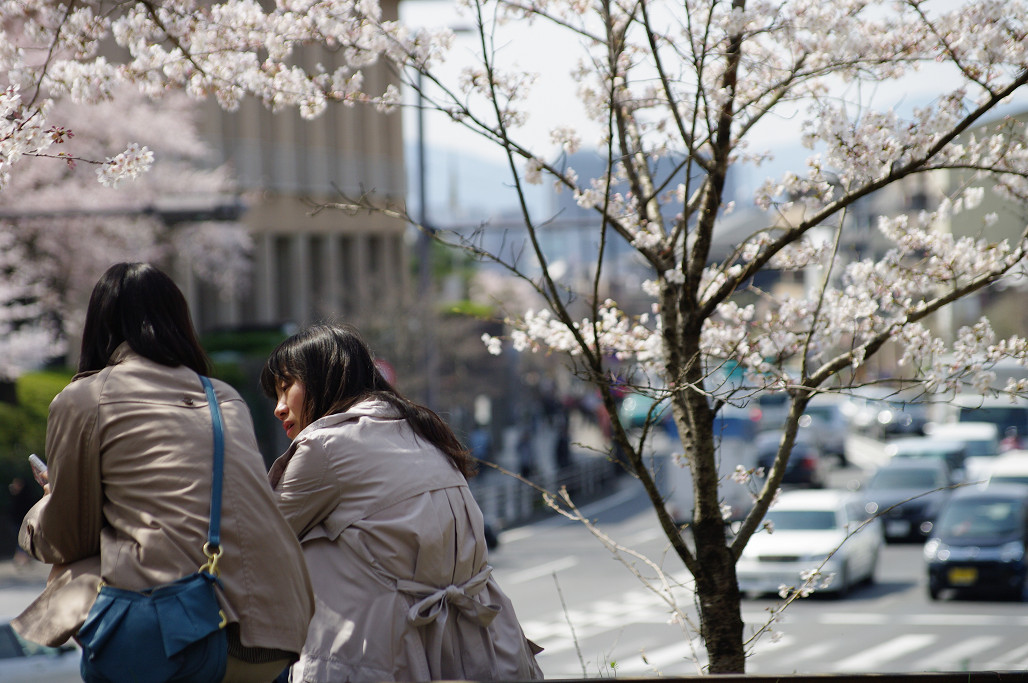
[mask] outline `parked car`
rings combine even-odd
[[[944,462],[948,467],[951,473],[951,478],[955,481],[963,481],[966,452],[965,444],[960,441],[930,437],[907,437],[892,441],[885,448],[886,454],[892,458],[903,459],[903,458],[937,460]]]
[[[760,430],[781,430],[790,408],[790,398],[786,392],[768,392],[760,393],[751,404],[759,424]]]
[[[863,386],[854,388],[847,396],[841,407],[848,420],[851,429],[857,432],[878,436],[879,428],[878,416],[888,398],[895,395],[895,390],[878,386]]]
[[[1028,399],[1021,397],[1012,399],[1008,396],[985,396],[975,393],[960,393],[948,401],[938,401],[933,404],[933,420],[941,424],[956,422],[988,422],[996,425],[999,434],[1003,435],[1008,427],[1015,427],[1019,435],[1028,435]]]
[[[1028,486],[1016,484],[990,484],[986,486],[969,487],[956,491],[939,515],[938,521],[924,548],[929,594],[933,600],[939,599],[944,591],[949,590],[996,594],[1015,600],[1021,600],[1025,589],[1026,573],[1025,551],[1028,540]]]
[[[846,441],[849,431],[849,422],[843,409],[845,399],[837,395],[818,395],[811,399],[801,419],[801,427],[814,434],[825,452],[838,457],[843,465],[846,465],[845,454]]]
[[[940,509],[952,492],[950,487],[953,482],[948,466],[941,460],[903,458],[889,460],[875,472],[863,489],[864,507],[867,514],[880,516],[886,541],[922,539],[928,536]]]
[[[43,681],[54,683],[81,681],[80,668],[80,651],[73,643],[57,648],[46,647],[24,640],[14,631],[9,622],[3,620],[0,624],[0,681],[7,683],[37,683]]]
[[[626,430],[641,429],[649,419],[653,428],[657,426],[669,432],[674,430],[674,423],[669,400],[665,398],[658,402],[655,397],[639,394],[629,394],[622,401],[618,409],[618,417]]]
[[[1028,450],[1013,450],[1002,454],[994,459],[988,469],[988,478],[987,482],[989,485],[1002,483],[1023,484],[1028,485]]]
[[[953,422],[955,423],[934,424],[927,428],[928,435],[934,438],[960,441],[965,447],[965,480],[969,482],[984,481],[987,477],[987,469],[1000,452],[999,446],[1000,438],[996,425],[988,422]]]
[[[876,416],[879,434],[886,438],[893,438],[899,436],[908,436],[923,435],[926,424],[929,422],[927,408],[924,404],[898,400],[888,400],[883,402]]]
[[[777,593],[784,587],[800,587],[804,580],[802,575],[819,567],[822,577],[834,576],[826,587],[818,582],[815,592],[829,592],[844,596],[856,584],[873,582],[878,559],[883,543],[881,526],[878,520],[870,517],[863,510],[860,497],[850,491],[830,489],[816,491],[794,490],[783,492],[764,518],[771,531],[763,530],[753,535],[740,557],[736,570],[740,591],[748,594]]]
[[[798,485],[816,488],[823,487],[826,479],[826,467],[824,454],[814,435],[800,430],[797,434],[781,484]],[[755,440],[756,466],[763,469],[765,474],[769,472],[777,455],[782,434],[780,431],[765,431],[757,434]]]
[[[738,466],[748,471],[756,467],[752,446],[756,433],[757,423],[750,409],[725,405],[718,411],[713,423],[719,478],[718,493],[720,502],[727,507],[727,520],[733,522],[743,519],[752,506],[753,500],[751,491],[746,485],[738,483],[731,476]],[[660,458],[661,462],[656,468],[655,477],[666,501],[666,508],[674,521],[681,524],[691,522],[694,506],[694,495],[691,469],[683,462],[676,460],[671,454],[683,452],[683,448],[676,431],[665,457]]]

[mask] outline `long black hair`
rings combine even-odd
[[[260,380],[263,391],[271,398],[277,397],[277,390],[296,381],[301,383],[304,389],[303,417],[309,423],[325,416],[341,412],[368,398],[380,399],[394,406],[418,435],[440,449],[450,458],[465,477],[474,476],[475,467],[469,453],[445,422],[433,411],[404,397],[385,379],[374,362],[373,354],[355,327],[345,324],[317,324],[306,328],[282,342],[270,355],[262,371]]]
[[[106,367],[114,350],[125,341],[133,351],[155,362],[172,367],[185,366],[201,374],[209,374],[210,363],[198,340],[186,300],[171,278],[157,268],[147,263],[117,263],[106,270],[93,289],[86,315],[78,371],[82,372],[99,370]]]

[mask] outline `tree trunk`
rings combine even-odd
[[[703,386],[705,379],[700,362],[688,362],[672,366],[672,376],[684,377],[686,390],[677,394],[676,419],[693,478],[694,504],[691,529],[695,548],[695,560],[690,568],[694,578],[700,619],[700,634],[708,654],[710,674],[745,673],[743,625],[734,555],[727,541],[725,521],[720,509],[717,446],[714,430],[716,411],[705,394],[690,388]],[[700,358],[699,329],[687,329],[681,338],[684,354],[672,356],[672,360]]]
[[[724,523],[718,519],[706,519],[697,523],[693,529],[699,570],[694,576],[699,608],[700,628],[709,660],[709,674],[745,673],[745,654],[743,646],[743,623],[740,597],[737,583],[735,561],[726,539]]]

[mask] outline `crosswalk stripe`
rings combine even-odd
[[[989,668],[1000,670],[1005,670],[1007,669],[1016,670],[1028,668],[1028,645],[1024,645],[1002,655],[995,664]]]
[[[997,636],[981,636],[970,638],[962,642],[954,643],[920,660],[913,665],[913,670],[974,670],[979,667],[971,663],[974,657],[979,655],[1002,642],[1002,638]],[[981,663],[980,659],[975,663]]]
[[[620,600],[603,599],[567,613],[555,612],[548,618],[527,621],[522,624],[526,634],[545,648],[544,659],[555,656],[551,663],[558,666],[574,652],[575,642],[567,622],[570,617],[578,643],[583,644],[590,639],[635,624],[664,624],[670,621],[670,609],[651,591],[637,590],[621,596]],[[955,646],[935,647],[931,654],[923,653],[908,670],[940,670],[960,667],[969,656],[975,667],[1020,669],[1028,666],[1028,645],[1003,653],[994,651],[1004,641],[1002,636],[971,637]],[[1015,627],[1028,624],[1028,617],[1020,615],[974,615],[970,614],[892,615],[876,612],[839,612],[821,613],[814,618],[818,623],[837,626],[854,625],[905,624],[927,631],[938,627],[1005,626]],[[888,662],[906,657],[906,662],[941,639],[941,634],[920,632],[902,635],[859,652],[848,649],[844,659],[835,661],[830,670],[837,672],[873,672]],[[828,655],[838,642],[813,642],[805,647],[787,634],[775,641],[765,634],[751,651],[747,669],[752,672],[782,670],[775,662],[777,652],[788,649],[790,662],[833,661]],[[616,671],[625,674],[649,674],[669,668],[666,674],[693,673],[695,665],[687,643],[682,641],[645,653],[645,662],[638,648],[629,653],[623,652]],[[768,615],[753,613],[746,616],[745,622],[752,626],[761,626]],[[700,644],[697,649],[705,661],[706,653]],[[680,605],[685,604],[675,590]],[[987,661],[981,655],[990,651]]]
[[[932,634],[906,634],[895,638],[889,641],[862,651],[835,663],[830,670],[837,672],[865,671],[869,670],[869,665],[875,666],[895,659],[928,646],[937,640],[939,636]]]
[[[827,613],[818,616],[817,621],[823,624],[850,625],[876,625],[894,622],[897,618],[893,615],[889,615],[878,613],[864,613],[854,612],[852,613]]]
[[[783,635],[775,640],[772,633],[764,633],[751,649],[751,657],[758,656],[772,652],[794,645],[796,641],[795,637],[787,635]]]
[[[528,582],[573,567],[578,564],[578,558],[574,556],[569,556],[504,576],[503,581],[503,585],[515,585]]]
[[[688,668],[693,668],[697,674],[702,673],[702,667],[706,660],[706,654],[702,642],[698,639],[694,639],[688,642],[682,642],[627,657],[620,661],[617,668],[618,674],[651,674],[662,673],[664,668],[674,665],[684,665]]]

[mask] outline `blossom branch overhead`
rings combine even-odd
[[[732,593],[731,563],[769,505],[806,403],[815,393],[852,389],[882,349],[894,349],[896,371],[926,391],[994,390],[990,366],[1006,358],[1028,365],[1028,344],[1021,333],[1003,333],[986,317],[947,327],[937,319],[954,303],[990,286],[1022,287],[1028,236],[1023,208],[1028,192],[1027,116],[1012,114],[1012,103],[1028,102],[1028,3],[1023,0],[685,0],[679,3],[612,3],[601,0],[459,0],[477,39],[457,50],[453,31],[411,27],[394,18],[395,5],[369,0],[231,0],[209,3],[0,1],[0,193],[26,165],[67,159],[61,140],[76,129],[74,117],[54,104],[111,102],[125,86],[157,100],[176,90],[232,109],[252,97],[274,112],[293,110],[309,120],[333,106],[373,106],[387,112],[404,105],[396,84],[422,88],[422,102],[505,155],[518,208],[518,245],[504,242],[505,253],[489,253],[484,242],[458,238],[452,242],[528,281],[539,301],[508,317],[508,332],[482,340],[497,354],[506,343],[521,351],[562,354],[598,388],[608,412],[616,413],[615,388],[662,398],[679,430],[696,492],[691,545],[684,542],[642,457],[643,447],[613,415],[612,433],[634,474],[641,480],[674,551],[694,575],[703,610]],[[730,547],[724,536],[713,422],[720,408],[766,391],[785,393],[791,402],[778,459],[741,536]],[[568,195],[589,223],[587,245],[595,250],[582,277],[560,272],[561,257],[549,237],[562,218],[529,205],[526,186],[545,183]],[[731,630],[742,623],[737,610],[700,616],[714,673],[742,670],[743,652]],[[113,185],[165,163],[129,138],[97,156],[99,180]],[[770,130],[802,142],[807,159],[779,172]],[[562,72],[572,107],[532,99],[551,72]],[[772,176],[744,196],[732,188],[740,172]],[[384,62],[395,79],[364,78],[368,68]],[[538,73],[522,65],[522,58],[541,53],[548,59]],[[582,150],[599,150],[596,163],[584,160]],[[1005,389],[1023,394],[1028,386],[1014,381]],[[542,30],[561,37],[539,41]]]

